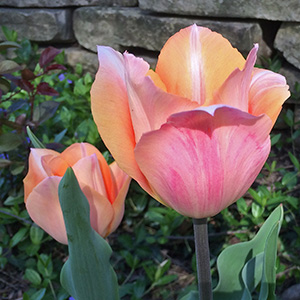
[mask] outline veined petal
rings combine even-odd
[[[123,170],[132,177],[139,181],[145,190],[151,193],[151,189],[136,163],[134,156],[134,148],[136,144],[135,137],[132,125],[128,101],[127,90],[125,79],[125,69],[123,56],[118,52],[108,47],[98,47],[99,68],[91,90],[91,106],[94,119],[103,140],[114,158]]]
[[[136,159],[142,171],[159,197],[169,206],[184,215],[195,218],[202,218],[215,215],[242,196],[252,184],[267,158],[270,150],[270,143],[269,134],[271,126],[271,120],[266,116],[255,117],[232,107],[216,106],[212,108],[204,108],[172,115],[166,124],[158,130],[143,135],[135,150]]]
[[[255,44],[253,49],[250,52],[245,63],[245,65],[242,71],[237,68],[232,72],[214,96],[213,100],[211,104],[223,104],[232,106],[248,113],[248,108],[249,92],[252,75],[254,65],[256,61],[258,48],[258,44]]]
[[[174,94],[196,101],[201,105],[205,105],[206,100],[213,99],[213,92],[217,90],[231,73],[237,68],[242,69],[244,65],[245,60],[239,52],[233,48],[227,39],[223,38],[220,34],[213,32],[208,29],[194,25],[181,30],[170,38],[166,43],[159,56],[156,71],[166,86],[168,92]]]
[[[199,106],[198,102],[193,102],[185,98],[170,94],[165,92],[160,88],[155,85],[150,77],[146,77],[142,75],[146,69],[144,65],[144,71],[137,75],[135,70],[143,68],[143,62],[131,55],[124,54],[124,59],[126,63],[126,70],[127,74],[126,78],[128,93],[128,97],[132,121],[135,134],[135,139],[137,143],[144,133],[154,130],[159,129],[162,124],[166,122],[168,117],[172,114],[178,112],[192,109]]]
[[[249,94],[249,113],[257,116],[264,113],[268,115],[274,124],[281,110],[283,102],[290,96],[289,87],[286,83],[285,77],[281,75],[268,70],[255,69],[252,79]]]
[[[45,156],[54,157],[52,158],[59,156],[59,153],[52,150],[46,149],[38,149],[32,148],[29,157],[29,163],[30,167],[26,176],[23,181],[24,183],[24,201],[26,202],[28,196],[31,192],[34,187],[44,179],[49,176],[44,168],[42,161],[42,157]]]
[[[37,224],[60,243],[67,244],[67,236],[62,212],[59,201],[58,194],[58,188],[61,177],[54,176],[46,178],[42,181],[32,190],[27,199],[26,204],[26,208],[32,220]]]

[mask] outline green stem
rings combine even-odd
[[[193,219],[194,229],[195,247],[197,267],[198,282],[199,298],[201,300],[212,300],[212,289],[210,267],[210,259],[208,238],[207,219],[203,218],[204,219]]]

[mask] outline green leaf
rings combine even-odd
[[[20,145],[22,144],[22,138],[17,134],[10,132],[3,134],[0,137],[0,153],[3,152],[7,152],[15,149]]]
[[[5,93],[9,92],[10,89],[10,85],[11,86],[9,81],[5,79],[0,77],[0,90],[1,90]]]
[[[48,101],[40,103],[38,106],[35,107],[33,114],[33,121],[39,123],[37,124],[41,124],[50,118],[54,115],[60,103],[55,101]]]
[[[44,231],[42,229],[35,225],[32,225],[30,229],[30,238],[33,244],[37,245],[41,244],[42,239],[44,235]]]
[[[110,259],[112,251],[110,247],[104,239],[93,230],[90,224],[90,211],[88,202],[80,188],[76,178],[72,169],[68,168],[65,174],[59,185],[59,198],[63,213],[68,239],[69,258],[62,268],[61,275],[61,285],[77,300],[96,300],[103,299],[112,300],[119,299],[119,294],[116,274],[110,264]]]
[[[26,127],[26,128],[29,139],[30,138],[32,145],[33,143],[34,148],[44,148],[42,149],[46,148],[42,142],[40,142],[38,138],[34,135],[29,126]]]
[[[28,228],[26,227],[24,227],[20,229],[12,238],[10,242],[10,246],[13,247],[17,245],[24,237],[28,231]]]
[[[30,297],[30,300],[42,300],[46,292],[46,288],[42,288],[44,289],[41,289],[35,293]]]
[[[37,285],[41,284],[42,280],[40,274],[34,270],[30,268],[27,268],[25,271],[25,273],[24,278],[30,281],[32,284]]]
[[[217,264],[219,275],[219,281],[217,286],[214,290],[214,300],[229,300],[252,299],[246,297],[248,292],[244,289],[250,289],[257,284],[259,277],[262,285],[267,280],[271,280],[270,285],[275,284],[272,280],[275,279],[274,270],[274,254],[276,258],[277,247],[275,242],[275,232],[277,238],[283,217],[283,209],[280,204],[272,213],[265,222],[255,237],[250,241],[237,244],[230,246],[223,251],[218,258]],[[262,275],[259,276],[260,272],[258,268],[257,261],[261,260],[261,253],[264,253],[264,262]],[[271,297],[273,291],[271,287],[268,287],[268,296]],[[265,300],[270,298],[259,298],[261,300]],[[249,287],[244,287],[246,282]],[[242,280],[244,273],[244,281]],[[251,273],[253,278],[250,277]]]
[[[199,295],[198,291],[190,291],[189,293],[180,299],[181,300],[199,300]]]
[[[0,158],[0,168],[6,167],[10,165],[12,162],[9,160]]]
[[[300,171],[300,163],[298,159],[290,152],[288,152],[290,159],[298,171]]]

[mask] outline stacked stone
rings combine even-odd
[[[260,44],[259,57],[269,58],[275,50],[280,52],[287,62],[281,71],[288,77],[291,88],[300,78],[300,5],[299,0],[250,0],[125,0],[0,0],[0,25],[4,25],[17,31],[20,37],[25,37],[33,41],[45,44],[63,44],[70,64],[82,63],[85,68],[93,73],[97,70],[96,44],[110,46],[122,51],[127,49],[144,57],[154,66],[158,52],[169,37],[180,29],[194,23],[211,28],[228,38],[233,45],[246,55],[256,42]],[[73,47],[77,43],[81,47]],[[0,38],[3,38],[2,32]]]

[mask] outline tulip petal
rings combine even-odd
[[[136,74],[137,65],[141,63],[140,60],[131,55],[124,54],[124,59],[126,63],[126,70],[127,74],[126,78],[128,93],[128,97],[132,121],[135,134],[136,143],[138,142],[142,135],[147,132],[154,130],[159,129],[163,123],[165,123],[170,115],[177,112],[189,110],[199,106],[198,102],[193,102],[185,98],[179,97],[165,92],[154,84],[152,80],[148,77],[140,76]]]
[[[259,69],[255,69],[252,79],[249,94],[250,101],[249,102],[249,113],[257,116],[264,113],[268,115],[274,124],[281,110],[283,102],[290,96],[289,87],[286,83],[285,77],[279,74],[266,70]]]
[[[119,168],[115,161],[110,166],[111,169],[116,182],[117,182],[117,196],[112,204],[114,212],[114,217],[110,225],[109,224],[109,229],[107,235],[116,230],[116,229],[119,225],[120,224],[124,214],[124,208],[125,200],[129,187],[131,180],[131,178]]]
[[[237,108],[243,111],[248,112],[248,107],[249,91],[253,69],[256,61],[257,54],[258,48],[258,44],[255,44],[253,49],[250,52],[245,63],[244,69],[242,71],[237,68],[232,72],[214,96],[212,104],[220,104],[229,105],[233,107]]]
[[[104,191],[111,203],[116,196],[114,193],[114,188],[112,188],[115,184],[112,180],[111,176],[111,172],[109,167],[105,159],[98,149],[92,145],[88,143],[75,143],[62,152],[61,157],[64,160],[72,167],[80,160],[83,158],[88,157],[94,154],[96,155],[100,167],[100,171],[102,175],[105,187]]]
[[[136,160],[157,195],[158,200],[162,199],[167,205],[184,215],[195,218],[202,218],[215,215],[242,196],[252,184],[267,158],[270,150],[270,143],[269,134],[271,126],[271,120],[266,116],[255,117],[232,107],[216,105],[218,106],[204,108],[172,115],[166,124],[158,130],[143,135],[135,150]]]
[[[77,161],[72,168],[73,168],[74,172],[79,183],[82,184],[88,185],[94,190],[108,199],[108,193],[106,189],[106,187],[104,183],[104,179],[100,169],[96,154],[94,152],[94,154],[84,157]]]
[[[35,186],[48,176],[47,172],[44,168],[42,161],[42,157],[44,156],[55,157],[59,156],[59,153],[52,150],[46,149],[38,149],[32,148],[29,157],[29,168],[27,176],[23,179],[24,185],[24,201],[26,202],[29,195]]]
[[[197,102],[202,105],[206,105],[205,102],[213,98],[213,94],[223,83],[230,74],[237,68],[242,69],[244,65],[245,60],[239,52],[233,48],[227,39],[223,38],[220,34],[213,32],[208,29],[194,25],[181,30],[170,38],[166,43],[159,56],[156,71],[166,86],[168,92],[174,94],[185,97]]]
[[[102,138],[112,155],[124,171],[139,182],[145,190],[151,193],[151,188],[137,165],[134,157],[135,137],[132,125],[128,102],[127,89],[125,81],[125,69],[123,56],[118,52],[108,47],[98,47],[99,68],[91,90],[91,106],[94,119]]]
[[[60,205],[58,195],[58,188],[61,177],[53,176],[47,178],[42,181],[32,190],[27,199],[26,204],[26,208],[32,220],[37,224],[55,239],[60,243],[67,244],[67,236],[63,216]]]

